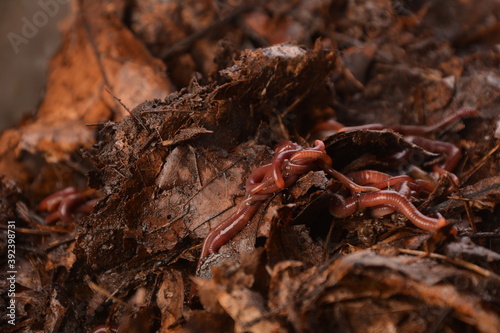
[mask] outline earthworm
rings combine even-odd
[[[425,230],[434,231],[446,225],[447,221],[442,217],[436,219],[424,215],[416,209],[410,201],[401,194],[395,191],[389,190],[382,190],[378,192],[361,193],[356,197],[350,197],[339,201],[332,200],[330,207],[330,212],[334,217],[343,218],[354,214],[356,210],[366,208],[383,205],[392,205],[396,211],[402,214],[416,226]],[[456,229],[454,229],[454,233],[456,233]]]
[[[332,160],[325,150],[325,144],[317,139],[313,147],[305,149],[294,143],[287,141],[279,145],[275,150],[275,155],[270,163],[255,169],[246,181],[246,197],[235,212],[209,232],[203,242],[198,268],[200,267],[202,259],[215,252],[246,225],[269,195],[293,184],[299,176],[316,167],[320,168],[338,180],[353,193],[360,193],[357,198],[351,197],[345,199],[339,196],[344,205],[339,205],[332,202],[330,206],[330,210],[334,216],[347,216],[352,214],[359,208],[389,205],[388,209],[382,207],[376,214],[386,214],[389,209],[393,209],[403,214],[417,226],[427,230],[436,230],[447,222],[443,219],[434,219],[421,214],[403,195],[393,191],[382,191],[378,189],[395,185],[404,188],[405,195],[411,195],[410,185],[400,185],[411,183],[414,188],[419,186],[410,176],[398,176],[394,177],[375,171],[362,171],[353,176],[363,184],[359,184],[332,168]],[[364,186],[363,183],[373,183],[377,186]]]
[[[335,178],[350,190],[353,192],[357,193],[362,192],[375,192],[380,190],[376,188],[369,186],[364,186],[357,184],[350,179],[348,177],[337,171],[330,166],[324,163],[320,163],[323,161],[320,161],[319,165],[321,169],[322,169],[328,174]]]
[[[283,189],[285,188],[285,182],[283,178],[282,171],[284,161],[289,158],[296,153],[300,152],[299,148],[286,151],[282,151],[276,154],[272,160],[272,166],[274,182],[278,188]]]
[[[307,162],[303,164],[299,164],[293,163],[288,160],[285,163],[283,168],[284,174],[293,174],[297,175],[304,174],[311,170],[315,165],[310,163],[314,162],[312,160],[306,161],[299,161],[302,162]]]
[[[380,205],[382,206],[372,207],[370,210],[371,217],[378,218],[391,214],[395,211],[394,207],[390,205]],[[397,183],[395,190],[406,198],[410,199],[412,192],[410,185],[409,187],[410,182],[406,181],[402,181],[404,182]]]
[[[288,140],[284,140],[277,145],[274,150],[275,154],[288,150],[291,150],[302,149],[302,147],[296,143],[293,142]]]
[[[335,121],[324,121],[315,126],[320,130],[335,130],[339,132],[355,130],[375,130],[390,129],[405,135],[405,140],[416,144],[430,151],[447,155],[445,162],[439,167],[449,172],[453,171],[461,157],[461,152],[459,148],[452,144],[445,142],[423,138],[431,133],[447,126],[461,118],[477,115],[478,111],[474,109],[463,108],[452,113],[440,121],[432,125],[423,126],[417,125],[407,125],[387,126],[377,123],[358,126],[344,127],[339,123]],[[453,174],[448,174],[457,185],[459,179]],[[438,174],[442,172],[437,171]]]
[[[374,187],[381,189],[394,186],[397,191],[404,196],[409,199],[411,195],[411,190],[414,189],[420,192],[421,188],[419,185],[414,182],[414,179],[407,175],[391,176],[382,172],[374,170],[361,170],[363,171],[352,172],[347,175],[349,177],[358,184],[363,185],[369,184]],[[380,206],[371,208],[370,212],[373,217],[378,218],[392,213],[395,211],[394,207],[387,205],[382,205]]]
[[[419,185],[422,190],[430,193],[434,191],[435,187],[435,186],[432,182],[422,179],[415,179],[415,183]]]
[[[351,172],[347,174],[347,176],[357,183],[363,185],[376,183],[387,180],[391,177],[390,175],[379,171],[373,170],[360,170],[362,171]]]
[[[203,243],[200,259],[198,266],[201,264],[201,259],[213,253],[216,253],[220,247],[228,241],[246,225],[261,205],[263,201],[257,201],[250,205],[243,204],[240,210],[227,218],[208,233]]]
[[[300,145],[287,140],[280,143],[275,149],[275,154],[271,162],[272,166],[272,175],[275,183],[278,188],[281,189],[285,188],[285,182],[283,178],[282,172],[282,168],[285,160],[287,159],[295,153],[303,149]]]
[[[75,187],[68,187],[50,195],[42,200],[38,206],[39,210],[44,210],[50,213],[45,219],[46,224],[51,224],[61,219],[64,222],[71,222],[76,214],[83,215],[89,214],[99,199],[88,200],[86,196],[78,191]]]
[[[256,169],[247,180],[246,185],[246,191],[248,196],[254,196],[257,194],[268,194],[276,192],[281,190],[276,183],[274,178],[272,175],[274,171],[271,164],[267,164],[263,166]],[[287,187],[294,183],[297,177],[292,175],[288,175],[283,181],[286,188]]]
[[[411,132],[409,131],[401,133],[408,135],[419,135],[424,136],[437,130],[445,127],[449,125],[458,119],[476,115],[479,113],[476,109],[463,108],[465,109],[460,109],[452,113],[440,121],[433,125],[423,126],[401,126],[409,128],[417,127],[417,131]],[[394,130],[399,132],[396,127]]]
[[[280,190],[282,186],[289,186],[295,182],[299,175],[287,175],[283,178],[282,167],[286,159],[294,154],[302,150],[302,147],[287,140],[275,149],[275,156],[270,163],[255,169],[246,181],[246,197],[236,212],[232,214],[208,233],[204,240],[200,257],[198,264],[199,269],[202,258],[214,253],[244,227],[253,216],[263,202],[270,194]]]
[[[84,203],[77,208],[77,213],[86,214],[92,213],[91,212],[97,203],[98,202],[102,199],[98,198],[97,198],[95,199],[89,200]]]
[[[405,140],[413,143],[423,148],[433,152],[438,153],[444,154],[447,156],[445,161],[440,167],[445,170],[450,172],[454,170],[459,161],[461,157],[461,152],[459,148],[452,144],[447,142],[440,141],[428,139],[423,137],[414,136],[405,137]]]
[[[256,193],[265,187],[271,185],[274,181],[271,176],[272,169],[272,165],[273,164],[269,163],[254,170],[248,178],[246,182],[246,192],[252,194]],[[262,181],[266,178],[266,184]]]
[[[315,147],[307,150],[303,150],[298,152],[290,158],[290,167],[292,168],[294,164],[310,163],[313,161],[322,169],[327,173],[341,182],[345,186],[349,189],[354,192],[371,191],[375,191],[379,190],[373,187],[366,186],[362,186],[357,184],[341,173],[337,171],[331,167],[332,161],[329,155],[324,151],[325,147],[323,142],[319,140],[316,140]],[[324,150],[322,151],[316,151],[318,150]]]
[[[387,129],[388,127],[383,125],[383,124],[378,123],[374,123],[372,124],[368,124],[356,126],[347,126],[342,128],[338,130],[338,132],[342,132],[358,130],[380,130]]]
[[[391,176],[385,173],[374,170],[360,170],[362,171],[352,172],[346,175],[350,178],[355,182],[361,185],[369,185],[380,189],[393,186],[403,181],[412,182],[416,181],[412,177],[405,175]]]
[[[304,174],[312,169],[317,166],[317,161],[320,160],[329,165],[331,165],[332,161],[330,157],[326,152],[324,143],[322,141],[316,140],[315,145],[313,147],[299,151],[293,154],[291,158],[284,161],[283,166],[283,174]]]
[[[269,194],[274,193],[280,190],[282,190],[275,183],[273,178],[266,178],[263,182],[254,188],[253,189],[249,194],[252,197],[258,194]],[[292,185],[297,179],[299,175],[295,175],[291,174],[286,176],[284,179],[285,187],[288,187]]]
[[[322,131],[341,131],[341,129],[345,127],[344,125],[332,119],[328,119],[326,120],[320,121],[311,129],[310,133],[314,133]]]
[[[453,173],[449,172],[443,168],[440,167],[436,165],[433,167],[433,171],[437,174],[441,175],[445,175],[449,176],[454,184],[457,185],[459,184],[459,180],[457,176]]]
[[[48,225],[52,224],[61,219],[61,218],[60,214],[58,210],[56,210],[45,217],[45,223]]]
[[[60,217],[63,222],[68,222],[72,221],[72,215],[75,211],[77,207],[82,205],[88,200],[83,194],[79,193],[75,193],[69,195],[64,198],[59,206],[58,211]]]
[[[404,125],[386,126],[379,123],[369,124],[357,126],[341,127],[341,124],[336,122],[330,124],[331,126],[330,130],[336,130],[340,132],[355,130],[377,130],[390,129],[401,134],[405,135],[426,136],[433,132],[445,127],[457,120],[461,118],[477,115],[478,111],[475,109],[459,109],[433,125]],[[318,128],[325,130],[329,123],[327,123]]]
[[[352,172],[346,175],[350,178],[355,182],[361,185],[369,185],[376,188],[381,189],[393,186],[399,183],[404,181],[408,182],[407,186],[411,189],[417,192],[421,192],[423,191],[431,193],[435,188],[435,184],[423,179],[414,179],[410,176],[406,175],[391,176],[385,173],[379,171],[373,170],[362,170],[360,171]]]
[[[39,210],[48,211],[53,211],[57,209],[57,208],[65,197],[71,194],[79,193],[78,192],[78,190],[74,187],[67,187],[46,197],[39,203],[38,208]]]
[[[92,330],[91,333],[117,333],[118,331],[118,327],[115,325],[107,326],[109,325],[99,325]]]
[[[323,141],[319,140],[315,140],[314,145],[314,146],[308,149],[313,150],[315,150],[320,151],[324,153],[326,153],[326,147]]]
[[[324,152],[313,150],[302,150],[293,155],[290,159],[290,162],[294,162],[300,164],[299,160],[312,161],[321,161],[327,165],[331,165],[332,164],[332,160],[329,155]]]

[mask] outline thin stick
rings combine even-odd
[[[496,152],[500,147],[500,143],[499,143],[492,149],[474,166],[468,171],[461,175],[462,180],[462,184],[463,184],[480,168],[481,168],[488,158]]]
[[[194,33],[183,40],[175,44],[164,52],[160,57],[165,60],[185,51],[191,47],[196,41],[204,37],[209,34],[216,29],[229,23],[235,19],[239,16],[255,8],[255,5],[242,5],[234,10],[234,11],[227,16],[218,21],[211,24],[207,27],[201,30]]]
[[[435,253],[429,253],[422,251],[400,248],[397,249],[402,253],[418,256],[425,257],[429,257],[444,260],[452,264],[465,268],[469,270],[485,277],[492,277],[500,279],[495,273],[485,269],[479,266],[458,258],[450,258],[441,254]]]
[[[137,124],[139,124],[146,132],[151,133],[151,132],[146,126],[142,120],[136,114],[132,113],[130,109],[117,97],[107,88],[109,87],[105,87],[105,89],[121,106],[130,114]]]

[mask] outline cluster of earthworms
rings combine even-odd
[[[332,168],[332,158],[326,153],[325,144],[317,139],[313,147],[305,148],[288,140],[277,146],[271,162],[254,170],[246,182],[246,194],[237,211],[210,231],[204,240],[198,267],[201,263],[202,259],[214,253],[244,227],[270,195],[292,185],[302,175],[314,169],[321,169],[327,174],[338,180],[345,188],[347,192],[334,194],[329,208],[332,215],[338,218],[344,218],[354,214],[358,210],[368,208],[374,217],[380,217],[397,211],[418,227],[425,230],[434,231],[446,225],[447,221],[441,215],[435,218],[424,215],[412,204],[412,198],[416,195],[433,192],[435,183],[426,180],[414,179],[407,175],[392,176],[375,170],[364,170],[345,175]],[[428,139],[423,137],[448,125],[458,119],[477,114],[475,109],[463,109],[452,114],[436,124],[429,126],[398,126],[388,127],[377,123],[354,127],[347,127],[333,120],[328,120],[320,123],[312,130],[317,132],[326,131],[341,131],[369,129],[373,130],[390,129],[404,134],[406,140],[432,152],[443,154],[447,157],[444,162],[433,167],[434,178],[445,173],[458,186],[458,179],[452,172],[462,156],[460,150],[450,143]],[[48,211],[49,215],[45,218],[47,225],[57,221],[70,222],[79,217],[90,213],[98,199],[89,200],[88,196],[73,187],[68,187],[45,198],[39,205],[39,210]],[[451,228],[451,233],[457,233],[456,228]]]
[[[424,215],[414,207],[410,200],[412,195],[416,195],[426,192],[432,192],[434,189],[434,184],[428,181],[419,179],[414,179],[407,175],[393,176],[374,170],[363,170],[346,175],[357,183],[374,187],[380,189],[380,191],[359,194],[345,197],[339,194],[334,194],[334,198],[330,205],[330,213],[335,217],[340,218],[344,218],[354,214],[358,210],[366,208],[371,208],[370,212],[372,216],[378,218],[392,213],[396,211],[407,217],[413,224],[422,229],[432,231],[444,226],[448,223],[443,217],[433,218]]]
[[[59,220],[66,223],[71,222],[80,217],[89,214],[99,199],[95,199],[89,200],[88,196],[78,190],[74,187],[69,187],[54,193],[43,199],[39,204],[38,209],[41,211],[48,211],[49,215],[45,219],[46,224],[52,224]]]
[[[271,162],[258,168],[251,174],[246,183],[246,193],[245,198],[235,213],[211,230],[204,240],[200,259],[214,253],[225,243],[243,228],[253,216],[261,205],[271,194],[291,185],[295,182],[300,175],[309,171],[318,166],[322,166],[327,172],[330,171],[333,176],[338,176],[336,171],[330,167],[332,160],[326,152],[324,143],[318,140],[313,147],[305,149],[298,144],[288,141],[281,143],[275,150],[275,154]],[[341,175],[340,178],[349,188],[354,187],[357,191],[361,191],[354,183]]]
[[[433,171],[435,175],[449,174],[454,182],[458,184],[458,180],[452,172],[455,168],[460,160],[461,156],[461,152],[459,148],[452,144],[447,142],[426,138],[431,134],[446,127],[459,119],[477,115],[478,111],[475,109],[464,108],[466,109],[460,109],[452,113],[440,121],[433,124],[425,126],[413,125],[404,125],[388,126],[377,123],[358,126],[346,126],[332,119],[319,122],[311,131],[313,133],[324,133],[341,132],[357,130],[381,130],[388,129],[398,133],[403,134],[406,141],[417,145],[425,149],[434,153],[444,154],[447,158],[442,164],[434,166]],[[399,156],[399,158],[404,158],[404,156]]]
[[[312,148],[304,148],[293,142],[285,141],[276,148],[271,163],[259,167],[251,174],[246,183],[246,196],[237,211],[209,232],[203,243],[198,268],[202,259],[214,253],[244,227],[267,198],[272,194],[293,184],[299,176],[318,168],[341,182],[350,193],[346,195],[335,194],[329,208],[331,214],[338,218],[348,217],[360,209],[371,208],[371,214],[375,217],[380,217],[396,211],[404,216],[416,226],[424,230],[435,231],[449,223],[441,216],[431,218],[421,213],[411,202],[412,196],[433,192],[435,184],[427,180],[415,179],[407,175],[392,176],[375,170],[365,170],[345,175],[333,169],[331,157],[326,153],[325,146],[322,141],[317,140]],[[429,134],[448,125],[461,118],[477,114],[475,109],[463,109],[455,112],[441,121],[431,126],[397,126],[389,127],[378,124],[372,124],[356,127],[347,127],[333,120],[328,120],[316,126],[315,131],[342,131],[366,129],[376,130],[389,129],[399,132],[404,135],[406,140],[432,152],[445,154],[446,158],[442,164],[434,166],[433,172],[435,177],[446,173],[454,183],[458,185],[458,178],[451,173],[461,158],[461,151],[450,143],[424,138]],[[456,235],[457,231],[453,226],[449,232]]]

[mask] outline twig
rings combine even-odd
[[[234,11],[227,16],[218,21],[211,24],[207,27],[201,30],[194,33],[183,40],[175,44],[164,52],[160,57],[165,60],[185,51],[191,47],[197,40],[202,38],[206,36],[218,28],[225,25],[229,23],[241,15],[255,8],[255,5],[242,5],[234,10]]]
[[[130,309],[131,305],[121,300],[114,296],[115,293],[116,295],[116,291],[113,293],[111,293],[95,283],[89,280],[88,279],[87,284],[91,289],[100,294],[107,297],[108,299],[113,300],[113,301]]]
[[[458,258],[452,258],[436,253],[429,253],[422,251],[400,248],[398,248],[399,252],[403,253],[417,256],[434,258],[443,260],[455,265],[462,267],[485,277],[492,277],[500,279],[495,273],[485,269],[479,266]]]
[[[480,168],[481,168],[488,158],[496,152],[500,147],[500,143],[498,143],[495,147],[488,152],[479,162],[468,171],[461,175],[462,183],[463,184]]]
[[[130,114],[137,124],[141,126],[146,132],[151,133],[151,132],[146,126],[142,120],[142,119],[137,116],[136,114],[132,113],[128,107],[117,97],[107,88],[109,87],[105,87],[105,89],[121,106]]]
[[[31,229],[29,228],[16,227],[16,232],[33,235],[48,235],[52,234],[52,232],[48,230]],[[0,229],[8,230],[9,228],[5,225],[0,225]]]

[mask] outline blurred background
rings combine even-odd
[[[43,95],[49,59],[57,49],[60,43],[60,33],[58,27],[59,22],[63,19],[70,9],[70,1],[66,0],[1,0],[0,5],[0,35],[2,36],[0,44],[0,88],[0,132],[7,128],[17,125],[23,115],[33,115]]]

